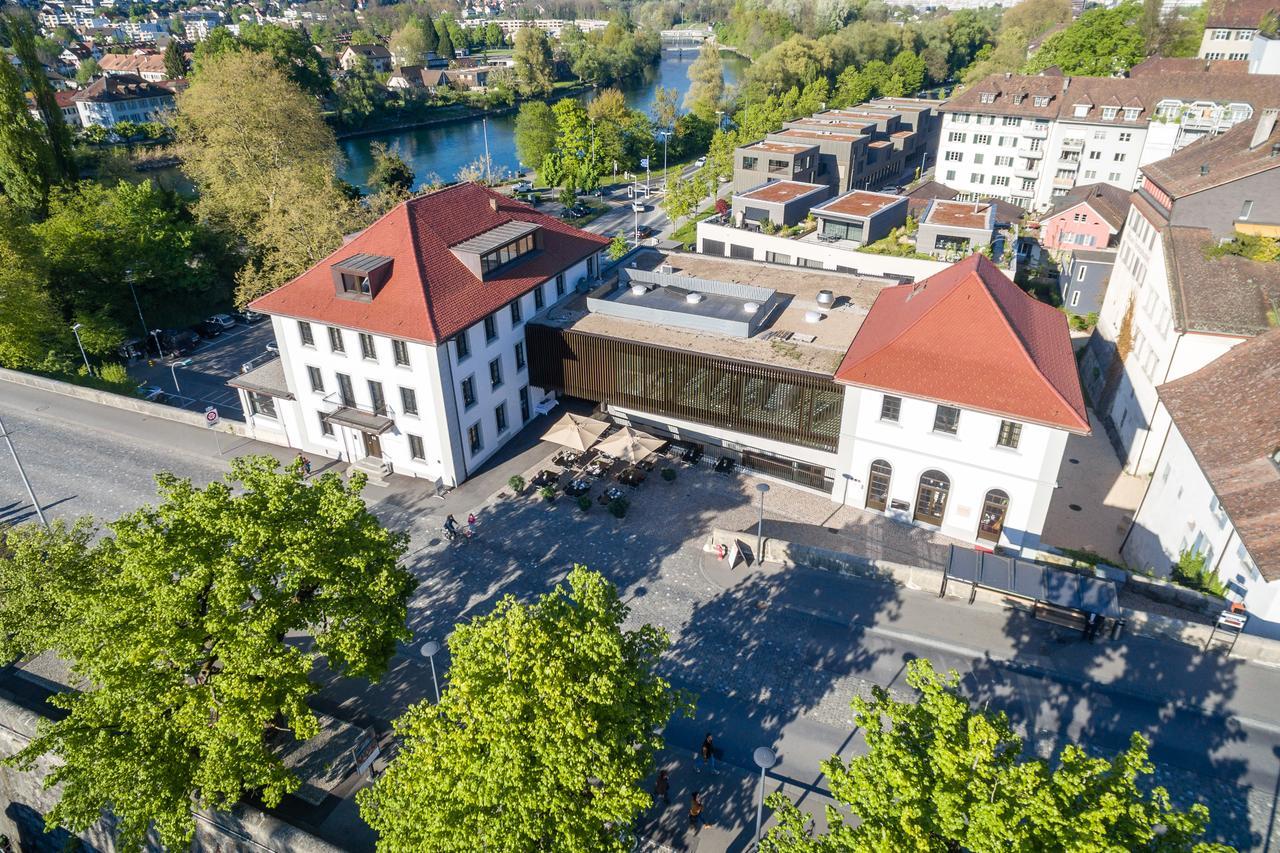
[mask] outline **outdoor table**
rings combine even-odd
[[[539,488],[557,483],[559,478],[559,473],[545,468],[532,478],[532,485]]]
[[[575,478],[566,486],[564,490],[566,494],[572,497],[576,497],[589,492],[592,485],[592,480],[584,478]]]
[[[618,474],[617,478],[619,482],[632,487],[638,486],[645,478],[644,473],[638,469],[634,468],[628,468]]]
[[[598,501],[602,504],[606,504],[613,500],[623,497],[623,493],[622,490],[615,486],[610,486],[599,496]]]

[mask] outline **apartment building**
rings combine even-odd
[[[811,208],[826,199],[830,189],[826,184],[805,183],[794,181],[774,181],[762,184],[743,193],[735,193],[732,197],[732,215],[734,223],[739,227],[761,227],[776,226],[788,227],[798,224],[808,216]]]
[[[996,209],[993,203],[976,201],[972,202],[935,199],[930,201],[919,221],[916,237],[917,251],[943,259],[958,260],[991,245],[996,227]]]
[[[733,187],[735,193],[744,192],[773,181],[791,181],[814,184],[819,164],[819,148],[815,145],[776,141],[762,140],[735,149]]]
[[[122,121],[141,122],[158,120],[163,113],[172,111],[175,105],[174,92],[169,86],[145,80],[134,74],[120,73],[99,78],[84,89],[75,93],[73,97],[79,116],[79,124],[84,127],[95,125],[110,128]]]
[[[1129,78],[1078,78],[1004,74],[987,77],[941,107],[943,118],[936,174],[941,182],[957,190],[962,201],[990,196],[1032,210],[1045,210],[1079,184],[1104,183],[1129,191],[1137,185],[1141,166],[1166,157],[1202,137],[1223,132],[1264,108],[1280,106],[1280,89],[1273,78],[1249,74],[1191,73]]]
[[[525,324],[552,311],[599,276],[600,254],[608,239],[574,228],[477,184],[460,184],[402,203],[312,269],[252,304],[252,309],[270,315],[280,357],[230,380],[239,389],[250,428],[265,439],[346,462],[377,477],[392,473],[428,479],[449,487],[465,480],[546,405],[546,392],[530,380]]]
[[[1280,638],[1280,439],[1276,428],[1280,420],[1280,330],[1274,330],[1242,344],[1196,372],[1160,386],[1156,391],[1172,422],[1155,463],[1155,472],[1121,549],[1127,564],[1164,575],[1183,553],[1200,554],[1206,566],[1227,587],[1228,598],[1243,603],[1249,615],[1246,627],[1249,632]]]
[[[1263,17],[1270,12],[1280,13],[1280,4],[1273,0],[1217,0],[1208,4],[1206,22],[1198,57],[1211,60],[1249,60],[1252,41],[1256,35]]]
[[[1170,415],[1156,389],[1207,366],[1234,347],[1270,328],[1280,301],[1280,265],[1229,254],[1211,258],[1209,249],[1238,232],[1273,233],[1280,224],[1280,128],[1276,110],[1268,110],[1220,136],[1200,141],[1159,162],[1144,167],[1144,181],[1132,200],[1096,329],[1080,362],[1085,385],[1127,471],[1141,475],[1152,474],[1169,431]]]

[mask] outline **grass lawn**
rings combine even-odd
[[[697,223],[716,214],[713,208],[698,214],[671,234],[671,238],[684,244],[686,249],[696,248],[697,236],[696,231]]]
[[[598,200],[583,198],[579,202],[592,209],[591,212],[584,216],[579,218],[565,219],[564,221],[576,227],[581,228],[593,221],[610,209],[609,206]]]

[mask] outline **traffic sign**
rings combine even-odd
[[[215,407],[206,407],[205,414],[206,425],[209,427],[215,426],[219,421],[219,413]]]
[[[640,163],[640,167],[645,169],[649,169],[649,158],[641,158]]]

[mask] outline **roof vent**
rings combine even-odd
[[[705,298],[703,294],[699,292],[690,292],[685,295],[686,304],[697,304],[702,302]]]
[[[630,288],[632,295],[638,296],[642,296],[649,291],[643,284],[635,283]]]
[[[757,313],[760,307],[759,303],[753,302],[746,302],[744,305],[744,312],[749,315],[753,315]]]
[[[668,263],[665,263],[659,266],[659,273],[669,275],[673,274],[674,270],[672,265]]]
[[[814,310],[810,310],[805,313],[804,318],[805,322],[811,324],[816,324],[821,321],[824,317],[822,312]]]
[[[824,289],[818,292],[816,300],[821,305],[831,305],[834,300],[834,295],[832,290]]]

